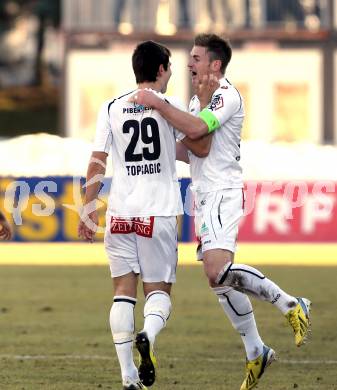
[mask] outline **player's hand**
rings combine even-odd
[[[220,84],[216,76],[212,74],[208,74],[210,75],[204,75],[201,81],[198,86],[196,93],[199,99],[201,109],[205,108],[210,102],[214,93],[220,86]]]
[[[0,220],[0,240],[9,240],[11,239],[13,234],[10,226],[6,219],[2,219],[4,220]]]
[[[147,107],[156,108],[158,103],[162,100],[151,91],[146,89],[140,89],[128,99],[129,102],[137,104],[139,106]]]
[[[98,227],[98,215],[97,211],[94,211],[88,214],[82,213],[80,221],[78,227],[78,236],[88,242],[94,242],[94,238]]]

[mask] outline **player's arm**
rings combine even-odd
[[[189,149],[194,155],[198,157],[203,158],[207,157],[210,151],[212,140],[212,134],[208,134],[198,139],[190,139],[188,136],[181,140],[181,141],[187,149]]]
[[[180,141],[179,141],[177,142],[176,143],[176,160],[183,161],[181,162],[189,163],[189,159],[187,151],[187,149],[184,144]]]
[[[183,133],[191,139],[197,139],[209,133],[209,129],[208,124],[200,117],[196,117],[175,107],[168,102],[160,98],[150,91],[146,90],[139,90],[136,94],[131,97],[130,100],[138,104],[156,109],[161,115],[177,129]]]
[[[93,242],[94,237],[97,229],[98,223],[97,204],[96,206],[97,199],[106,170],[106,161],[108,154],[104,152],[93,152],[90,159],[87,171],[85,190],[84,206],[78,228],[78,236],[88,241]]]
[[[98,114],[95,140],[92,154],[88,165],[85,188],[85,194],[84,205],[78,229],[78,236],[92,243],[98,227],[97,198],[106,169],[106,162],[112,142],[112,131],[110,123],[110,118],[109,109],[114,101],[107,101],[102,105]]]
[[[180,141],[192,152],[192,153],[198,157],[203,158],[207,157],[210,151],[212,140],[213,132],[209,133],[197,139],[193,139],[186,137]],[[208,76],[210,77],[204,76],[202,81],[197,91],[196,90],[199,100],[200,104],[200,108],[204,110],[211,100],[212,96],[215,91],[219,86],[219,83],[216,77],[212,75]]]
[[[12,237],[12,230],[7,220],[2,212],[0,210],[0,240],[10,240]]]
[[[106,170],[106,162],[108,154],[104,152],[100,152],[94,151],[91,156],[88,167],[87,172],[86,183],[85,200],[84,204],[87,205],[92,202],[96,202],[97,197],[100,189],[101,188],[101,184],[104,178]]]
[[[129,100],[129,101],[155,109],[169,122],[177,129],[183,133],[192,140],[194,140],[204,136],[212,132],[220,127],[220,123],[215,115],[209,110],[205,108],[196,117],[171,105],[168,101],[162,99],[150,91],[149,90],[141,89],[136,92]],[[205,77],[200,85],[198,95],[202,107],[204,107],[210,102],[212,95],[219,85],[218,81],[214,78],[209,78]]]
[[[188,159],[188,156],[186,148],[190,150],[194,155],[198,157],[203,158],[207,157],[210,151],[212,140],[212,133],[208,133],[197,139],[192,139],[187,136],[180,140],[185,147],[184,150]],[[210,74],[209,78],[204,76],[202,83],[200,84],[197,92],[200,104],[201,109],[204,109],[209,103],[215,90],[215,88],[219,86],[218,80]]]
[[[211,134],[200,138],[201,139],[193,140],[187,137],[183,138],[180,142],[176,142],[176,159],[185,163],[189,163],[189,159],[187,149],[189,149],[192,153],[198,157],[203,158],[207,157],[209,153],[211,145],[212,136]]]

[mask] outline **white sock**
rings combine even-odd
[[[166,292],[159,290],[155,290],[147,295],[146,300],[144,307],[144,326],[142,331],[146,332],[150,342],[154,344],[157,334],[165,327],[171,311],[171,301],[170,297]]]
[[[134,307],[136,303],[136,299],[126,296],[115,296],[113,304],[110,311],[110,325],[118,359],[120,365],[122,378],[130,377],[134,379],[138,378],[138,370],[134,363],[133,358],[134,323]]]
[[[259,335],[256,324],[251,303],[248,296],[230,287],[214,287],[213,290],[218,297],[219,302],[230,321],[231,321],[233,328],[239,332],[245,348],[246,354],[248,360],[253,360],[260,356],[263,351],[263,342]]]
[[[268,301],[277,307],[284,314],[296,306],[298,301],[295,297],[289,295],[285,292],[277,285],[272,281],[264,276],[261,272],[250,266],[242,264],[226,264],[222,271],[220,272],[216,281],[218,284],[232,287],[236,290],[254,296],[260,300]]]

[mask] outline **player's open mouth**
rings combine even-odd
[[[191,75],[192,79],[196,78],[197,74],[196,72],[192,71],[191,70]]]

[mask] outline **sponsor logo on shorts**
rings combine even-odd
[[[135,233],[140,236],[151,238],[153,233],[154,217],[146,217],[142,218],[138,217],[132,218],[122,218],[111,216],[110,231],[111,234],[124,234]]]

